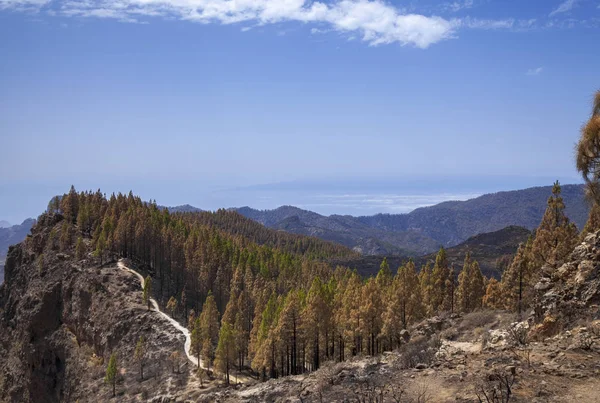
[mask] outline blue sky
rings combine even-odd
[[[266,208],[282,203],[298,204],[292,196],[263,199],[253,191],[244,196],[227,196],[229,189],[272,183],[367,183],[419,177],[430,187],[425,192],[456,196],[547,183],[555,178],[576,182],[572,152],[579,128],[589,115],[592,94],[600,85],[598,38],[600,34],[600,0],[539,0],[387,1],[349,0],[328,2],[253,0],[0,0],[0,218],[14,222],[39,213],[52,193],[66,191],[71,183],[82,189],[101,187],[106,192],[131,190],[164,204],[190,203],[206,208],[244,204]],[[379,193],[404,194],[402,184]],[[438,189],[450,177],[453,189]]]

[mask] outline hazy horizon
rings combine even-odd
[[[563,185],[581,183],[578,178],[502,177],[472,176],[468,177],[444,178],[420,177],[410,178],[376,178],[313,180],[296,181],[228,187],[215,183],[196,186],[193,181],[127,181],[97,182],[98,186],[94,186],[92,181],[73,182],[78,191],[99,189],[104,193],[128,193],[130,189],[144,200],[155,200],[160,205],[171,207],[188,204],[201,209],[214,211],[220,208],[237,208],[246,206],[260,210],[271,209],[286,205],[290,205],[325,215],[372,215],[380,213],[407,213],[417,208],[434,205],[445,201],[458,200],[463,201],[489,193],[522,189],[539,186],[550,186],[557,178]],[[14,225],[19,224],[25,219],[37,217],[46,207],[51,197],[68,191],[70,184],[50,183],[25,184],[0,182],[0,220],[5,220]]]

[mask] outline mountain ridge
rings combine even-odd
[[[401,214],[381,213],[373,216],[323,215],[291,206],[284,206],[271,210],[260,210],[244,207],[231,209],[268,227],[304,235],[310,235],[340,243],[365,255],[406,255],[417,256],[436,251],[440,246],[449,247],[457,245],[475,235],[497,231],[509,226],[520,226],[532,231],[538,226],[546,207],[547,198],[551,195],[552,186],[539,186],[525,189],[506,191],[487,194],[464,201],[447,201],[431,206],[418,208],[409,213]],[[590,208],[584,198],[584,185],[563,185],[562,194],[565,201],[567,215],[581,230],[587,219]]]

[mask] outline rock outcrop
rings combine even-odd
[[[564,329],[570,328],[578,322],[600,319],[600,231],[589,235],[575,248],[567,262],[555,270],[549,269],[544,269],[544,275],[535,286],[536,298],[532,315],[534,322],[543,324],[548,327],[554,327],[556,332],[559,328]]]
[[[10,249],[6,261],[6,279],[0,290],[0,401],[43,402],[110,401],[112,391],[103,384],[105,363],[112,352],[117,354],[120,371],[116,401],[133,401],[144,395],[151,396],[169,392],[186,384],[189,373],[185,359],[181,359],[182,371],[174,375],[167,364],[168,357],[177,350],[183,356],[184,337],[156,312],[148,310],[142,303],[139,280],[113,264],[97,267],[87,260],[75,261],[72,250],[57,251],[51,241],[60,235],[61,215],[44,215],[26,242]],[[139,364],[133,360],[133,351],[141,335],[145,337],[148,348],[148,363],[144,371],[146,379],[153,378],[153,382],[139,382]]]

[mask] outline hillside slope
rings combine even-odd
[[[510,226],[498,231],[476,235],[457,245],[446,250],[449,264],[454,265],[456,270],[461,270],[467,252],[470,252],[472,258],[477,260],[484,275],[500,278],[501,274],[498,270],[499,259],[506,257],[512,257],[516,252],[520,243],[526,242],[531,233],[528,229],[516,226]],[[433,253],[420,258],[417,260],[424,263],[428,262],[434,263],[436,255]]]
[[[523,227],[510,226],[498,231],[476,235],[454,247],[446,248],[446,252],[449,264],[454,265],[456,271],[461,269],[467,251],[471,253],[471,257],[479,263],[483,275],[499,278],[501,274],[498,270],[499,260],[505,257],[510,259],[516,251],[520,243],[526,241],[531,232]],[[354,259],[336,261],[336,263],[342,264],[357,270],[359,274],[365,277],[377,275],[383,256],[364,256]],[[412,258],[418,268],[427,263],[434,265],[437,252],[432,253]],[[408,260],[409,256],[387,256],[387,260],[393,271]]]
[[[10,249],[6,264],[6,282],[0,286],[0,401],[40,402],[111,401],[127,402],[145,400],[154,396],[181,392],[189,382],[190,370],[183,357],[176,365],[179,369],[174,373],[163,368],[171,354],[177,351],[183,356],[184,336],[158,313],[147,309],[143,302],[139,281],[136,277],[112,264],[99,267],[91,259],[75,260],[72,248],[60,253],[50,253],[45,246],[51,231],[61,227],[61,216],[45,216],[42,223],[34,228],[32,238]],[[116,387],[117,397],[111,399],[111,390],[104,382],[105,367],[111,353],[116,353],[120,370]],[[131,358],[140,335],[144,337],[151,358],[144,369],[145,379],[153,382],[140,382],[140,365]]]

